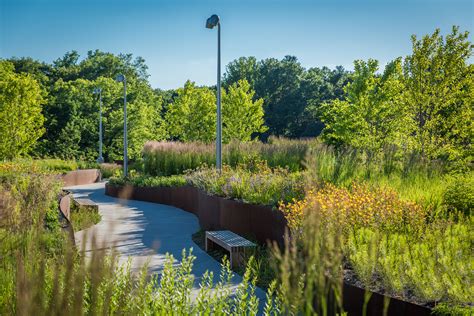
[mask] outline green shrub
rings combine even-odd
[[[100,169],[102,177],[103,178],[105,179],[110,178],[114,176],[119,176],[122,170],[122,166],[121,166],[117,164],[106,163],[102,163],[101,165],[100,163]]]
[[[75,232],[86,229],[100,222],[101,216],[98,210],[95,206],[90,207],[86,206],[80,206],[75,203],[71,203],[70,221],[71,221],[73,227]]]
[[[447,187],[444,193],[444,204],[449,212],[460,212],[467,216],[471,215],[474,208],[474,173],[472,172],[462,176],[455,177],[452,181]]]
[[[127,184],[133,185],[139,187],[176,187],[183,186],[187,184],[185,177],[181,175],[176,175],[165,177],[166,176],[160,177],[154,177],[142,175],[134,176],[128,178],[118,177],[114,177],[109,180],[109,184],[112,185],[121,186]]]

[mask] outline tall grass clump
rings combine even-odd
[[[274,264],[278,282],[269,287],[276,291],[275,299],[277,303],[278,310],[276,314],[293,315],[331,315],[344,314],[342,296],[343,274],[343,236],[340,225],[335,222],[328,222],[320,212],[306,211],[298,228],[298,232],[292,231],[291,238],[287,236],[284,249],[273,247]]]
[[[164,176],[184,173],[187,170],[192,170],[205,165],[210,166],[215,164],[215,145],[196,142],[189,143],[173,142],[157,142],[153,141],[145,144],[143,151],[144,172],[153,176]],[[253,142],[243,143],[235,141],[224,145],[223,150],[223,163],[233,167],[239,164],[246,163],[253,160],[265,160],[269,166],[274,168],[279,167],[286,168],[291,171],[299,171],[304,169],[303,161],[307,151],[312,141],[308,140],[291,140],[276,138],[270,138],[269,143]]]
[[[321,183],[332,183],[338,186],[349,188],[354,182],[364,182],[373,187],[388,187],[396,191],[402,199],[414,201],[426,208],[436,212],[442,209],[444,192],[449,184],[450,178],[446,173],[446,167],[439,162],[435,161],[430,162],[422,159],[415,152],[405,152],[391,148],[387,148],[377,155],[372,155],[369,160],[367,153],[351,148],[336,148],[320,143],[315,143],[308,152],[306,159],[309,172],[312,180]]]

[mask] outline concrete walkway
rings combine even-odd
[[[112,248],[120,253],[120,262],[124,264],[130,257],[133,271],[138,271],[143,264],[148,260],[150,273],[159,273],[163,268],[166,253],[172,254],[177,260],[181,259],[182,250],[193,248],[193,254],[196,258],[194,262],[193,271],[195,278],[195,288],[198,289],[200,278],[206,270],[214,272],[214,281],[218,281],[220,271],[220,263],[198,247],[192,240],[192,234],[200,229],[197,217],[193,214],[171,206],[146,202],[113,198],[105,195],[105,183],[96,183],[95,184],[76,186],[66,188],[76,197],[82,197],[90,199],[99,205],[99,211],[102,217],[101,222],[88,229],[75,233],[76,243],[80,250],[86,240],[85,249],[90,251],[92,236],[95,236],[99,248]],[[260,299],[260,306],[265,300],[265,292],[257,287],[257,295]],[[232,287],[235,288],[237,284],[241,282],[241,277],[235,274]]]

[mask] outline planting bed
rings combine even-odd
[[[283,238],[286,227],[286,220],[281,212],[270,207],[247,204],[242,202],[209,195],[202,191],[191,186],[171,187],[135,187],[131,185],[125,185],[121,186],[106,184],[105,191],[107,195],[124,199],[131,199],[170,205],[174,206],[193,213],[198,217],[202,230],[214,230],[227,229],[242,235],[253,236],[258,242],[263,244],[269,241],[274,241],[283,246]],[[364,301],[369,297],[366,309],[366,315],[382,315],[386,309],[388,315],[431,315],[432,309],[428,307],[389,297],[379,293],[369,291],[344,281],[343,288],[343,296],[344,308],[348,315],[360,315],[364,307]]]
[[[201,228],[205,230],[230,230],[238,234],[248,235],[254,237],[260,243],[264,244],[270,241],[275,241],[282,245],[286,226],[286,221],[282,213],[267,206],[254,205],[210,195],[198,189],[191,186],[173,187],[134,187],[129,185],[121,186],[114,186],[107,184],[105,191],[107,195],[127,199],[132,199],[170,205],[174,206],[193,213],[198,217]]]

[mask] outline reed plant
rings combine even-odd
[[[382,288],[392,295],[417,302],[437,304],[443,302],[453,306],[467,306],[474,301],[474,286],[472,254],[472,245],[474,241],[472,234],[473,225],[472,218],[461,222],[454,222],[447,220],[438,220],[427,225],[423,229],[422,234],[413,234],[409,232],[389,232],[378,227],[356,229],[348,236],[345,254],[347,259],[359,279],[367,288]]]
[[[164,176],[177,174],[181,174],[187,170],[192,170],[205,165],[210,166],[215,165],[215,145],[196,142],[189,143],[173,142],[157,142],[153,141],[145,144],[143,151],[144,172],[150,175],[157,176]],[[235,141],[224,145],[223,150],[223,163],[233,167],[254,160],[265,160],[270,168],[282,167],[292,171],[299,171],[304,169],[303,161],[307,151],[312,142],[311,140],[290,140],[278,138],[270,138],[269,143],[253,142],[244,143]]]

